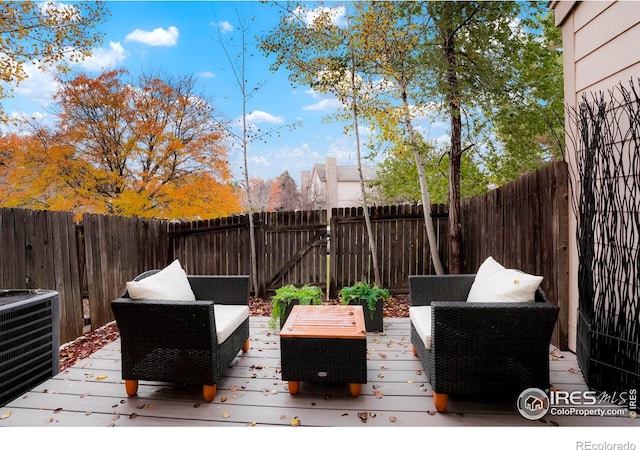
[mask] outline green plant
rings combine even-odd
[[[316,286],[306,285],[299,288],[293,285],[286,285],[277,289],[272,297],[272,303],[271,318],[269,322],[270,327],[275,328],[278,324],[283,325],[285,314],[287,307],[293,300],[297,300],[300,305],[322,305],[323,292],[321,288]]]
[[[372,284],[365,279],[364,279],[350,286],[343,287],[339,292],[339,296],[343,305],[348,305],[352,303],[356,303],[360,300],[366,300],[367,306],[372,318],[379,299],[388,299],[390,295],[389,291],[374,284]]]

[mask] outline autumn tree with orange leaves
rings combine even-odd
[[[31,122],[30,133],[8,136],[0,146],[0,206],[13,206],[130,216],[176,219],[212,218],[240,212],[240,200],[232,181],[222,134],[215,119],[215,111],[209,102],[195,91],[195,80],[189,76],[180,77],[141,75],[134,84],[126,79],[128,73],[123,70],[112,70],[93,78],[83,74],[63,84],[55,97],[59,121],[55,128],[47,128]]]

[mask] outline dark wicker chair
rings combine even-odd
[[[218,342],[214,304],[249,305],[249,276],[217,276],[189,275],[188,279],[195,296],[196,301],[131,299],[126,290],[121,297],[112,301],[111,305],[120,334],[122,359],[122,374],[128,396],[136,395],[139,380],[170,382],[202,385],[204,401],[213,401],[216,391],[216,384],[224,371],[241,351],[246,352],[249,347],[249,319],[244,320],[224,342]],[[138,275],[136,281],[159,271],[155,270]]]
[[[560,308],[546,301],[544,292],[540,289],[536,291],[534,303],[503,303],[491,302],[467,303],[466,299],[475,278],[474,274],[466,275],[418,275],[409,277],[411,306],[431,306],[431,346],[428,350],[411,322],[411,337],[414,353],[420,360],[434,391],[434,401],[436,409],[441,412],[446,410],[449,395],[492,400],[515,400],[520,393],[528,388],[548,389],[550,385],[549,378],[550,341]]]

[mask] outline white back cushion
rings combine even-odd
[[[544,277],[531,275],[514,269],[507,269],[497,262],[492,257],[488,257],[479,268],[467,299],[468,302],[534,302],[536,292]]]
[[[175,300],[195,300],[195,296],[189,283],[186,273],[181,266],[180,262],[176,259],[168,266],[157,273],[138,281],[130,281],[126,283],[126,288],[131,299]]]

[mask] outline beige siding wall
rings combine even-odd
[[[632,1],[587,1],[583,2],[561,1],[550,3],[556,14],[556,24],[562,27],[564,56],[564,75],[565,103],[568,108],[576,107],[583,93],[607,92],[621,83],[628,86],[629,79],[640,77],[640,2]],[[570,277],[569,346],[572,350],[576,351],[576,335],[578,302],[577,287],[577,248],[575,240],[575,231],[576,221],[571,209],[570,214],[570,230],[571,250],[569,262]],[[573,143],[567,137],[567,162],[573,164]],[[575,136],[573,126],[567,117],[568,135]]]

